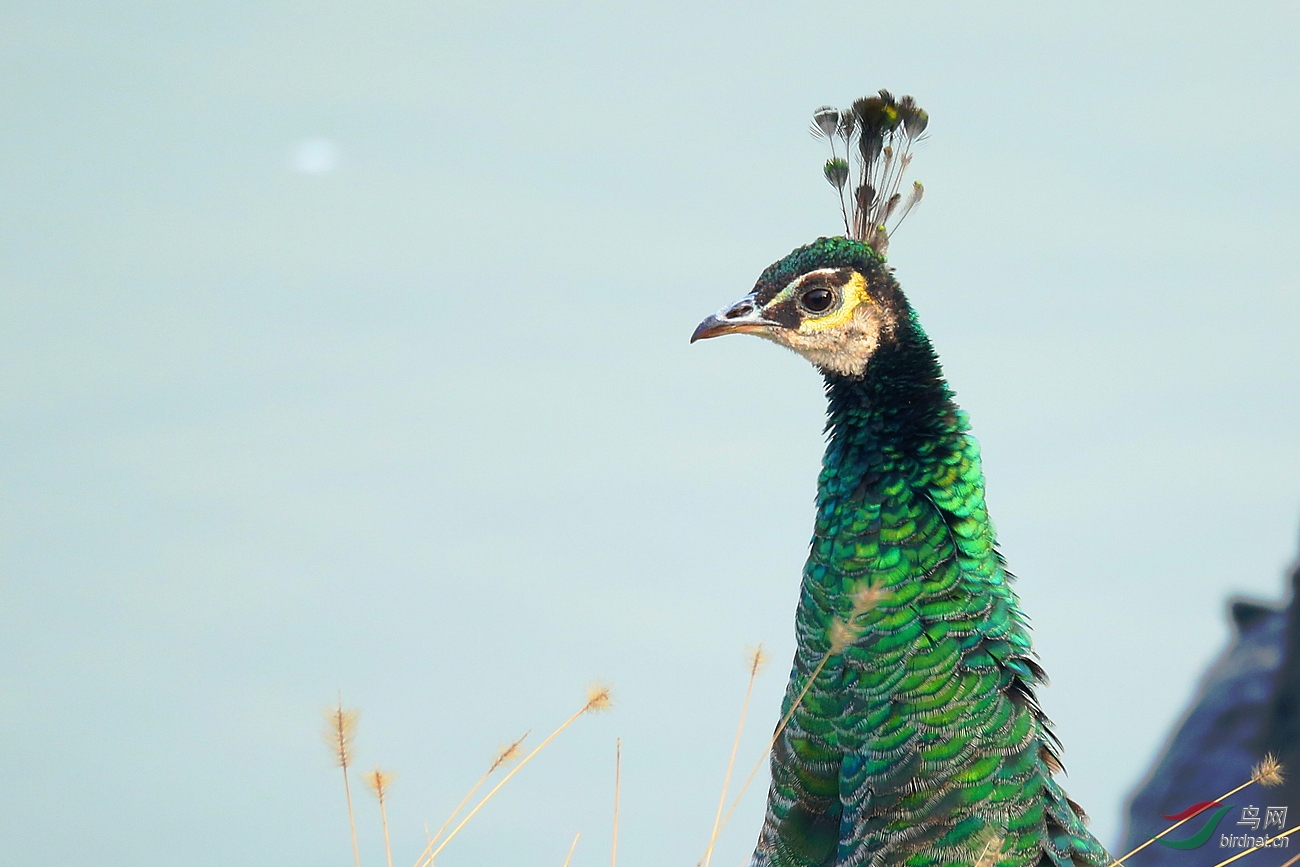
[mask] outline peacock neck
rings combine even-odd
[[[882,345],[871,359],[863,376],[851,377],[828,373],[825,377],[828,406],[828,457],[838,454],[848,459],[863,449],[887,452],[892,458],[910,462],[932,452],[937,442],[964,428],[964,417],[956,407],[931,344],[912,314],[898,336]]]

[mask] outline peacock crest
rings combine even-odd
[[[920,182],[913,182],[905,201],[901,189],[904,176],[912,160],[912,145],[923,138],[928,122],[928,115],[910,95],[896,99],[883,88],[877,95],[859,98],[846,110],[824,105],[814,112],[811,128],[813,136],[829,140],[832,156],[824,165],[825,178],[838,192],[847,237],[863,242],[882,255],[886,252],[890,236],[922,198],[924,189]]]

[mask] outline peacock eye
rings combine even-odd
[[[810,311],[816,313],[824,312],[831,307],[835,300],[835,293],[828,288],[814,288],[804,293],[800,299],[801,306]]]

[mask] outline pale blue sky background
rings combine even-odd
[[[579,705],[591,677],[615,683],[618,710],[577,724],[487,807],[438,863],[560,865],[574,831],[583,831],[574,867],[607,860],[614,738],[625,745],[621,865],[694,864],[703,850],[744,684],[743,647],[765,640],[775,660],[756,691],[746,766],[777,719],[821,445],[820,382],[804,361],[756,339],[686,344],[698,319],[747,291],[762,267],[838,224],[806,123],[812,108],[887,86],[930,109],[932,136],[914,162],[928,199],[895,240],[890,257],[932,336],[985,450],[989,500],[1053,684],[1042,697],[1067,747],[1068,787],[1113,843],[1123,793],[1138,779],[1227,633],[1223,601],[1233,591],[1278,596],[1300,523],[1297,272],[1300,15],[1294,3],[838,4],[49,3],[0,5],[0,509],[0,845],[5,865],[346,865],[351,862],[339,781],[318,738],[319,712],[337,693],[364,709],[359,758],[399,772],[390,803],[396,861],[406,865],[503,741],[551,728]],[[728,830],[715,864],[738,865],[755,837],[762,798],[756,790]],[[374,802],[359,796],[364,864],[382,861]]]

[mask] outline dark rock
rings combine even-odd
[[[1199,802],[1212,800],[1243,783],[1267,750],[1274,752],[1292,772],[1286,784],[1276,789],[1253,785],[1222,802],[1233,807],[1220,818],[1208,840],[1197,848],[1182,850],[1155,843],[1125,862],[1131,867],[1210,867],[1247,847],[1223,835],[1262,837],[1267,806],[1288,807],[1285,827],[1300,823],[1300,766],[1300,614],[1295,600],[1300,567],[1292,575],[1293,595],[1289,608],[1241,598],[1230,602],[1230,612],[1235,628],[1232,643],[1204,675],[1189,710],[1162,749],[1151,771],[1130,798],[1124,834],[1116,855],[1127,852],[1172,824],[1161,816],[1179,813]],[[1193,837],[1217,812],[1209,808],[1168,835],[1171,841]],[[1261,864],[1279,864],[1300,851],[1299,834],[1287,848],[1253,856]],[[1259,807],[1259,828],[1238,824],[1243,818],[1242,808]],[[1274,825],[1266,833],[1275,834],[1284,829]]]

